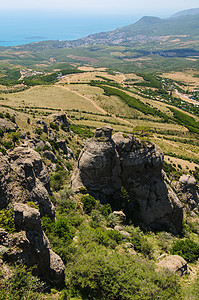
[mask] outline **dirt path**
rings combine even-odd
[[[127,120],[124,119],[116,116],[117,115],[110,115],[110,113],[109,113],[98,105],[91,99],[90,98],[83,95],[76,91],[72,90],[68,87],[65,86],[55,85],[58,86],[66,90],[75,94],[84,99],[88,101],[99,111],[105,115],[109,115],[113,118],[120,121],[124,122],[129,125],[133,127],[135,127],[135,125]]]

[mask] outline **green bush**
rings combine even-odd
[[[106,218],[112,213],[112,209],[110,204],[108,203],[109,204],[104,204],[101,208],[101,212],[103,216],[107,217]]]
[[[103,225],[106,225],[106,220],[104,216],[103,216],[99,210],[95,209],[93,211],[92,209],[91,216],[92,220],[91,223],[91,227],[96,228]]]
[[[150,245],[147,240],[144,236],[140,236],[136,235],[131,238],[131,243],[133,244],[135,251],[140,252],[145,255],[150,255],[152,251],[151,243]]]
[[[64,217],[59,217],[55,223],[54,230],[55,235],[63,239],[66,243],[71,241],[74,236],[74,229],[69,225],[68,220]]]
[[[42,289],[44,285],[42,282],[40,282],[38,278],[33,276],[32,274],[32,270],[20,265],[15,265],[15,266],[11,268],[11,274],[13,275],[6,280],[3,277],[3,273],[0,273],[0,283],[1,281],[0,298],[2,300],[23,300],[21,299],[32,300],[43,299],[39,293]]]
[[[4,132],[0,127],[0,137],[2,138],[4,136]]]
[[[50,124],[50,128],[55,129],[53,130],[59,131],[59,125],[55,123],[51,122]]]
[[[52,190],[57,191],[58,191],[63,187],[65,179],[67,178],[68,174],[68,172],[64,170],[63,171],[61,167],[58,171],[58,172],[55,173],[50,176],[50,181],[52,189]]]
[[[140,259],[138,260],[130,255],[113,252],[108,251],[97,245],[96,247],[83,252],[75,263],[70,265],[67,271],[66,278],[67,286],[73,296],[81,294],[82,299],[88,300],[91,299],[110,300],[112,299],[121,300],[156,299],[180,299],[179,290],[179,285],[177,277],[163,273],[159,273],[155,271],[153,264]]]
[[[43,133],[43,129],[39,127],[35,129],[35,133],[38,135],[41,135]]]
[[[2,209],[0,212],[0,227],[5,229],[7,232],[12,233],[16,231],[14,220],[14,216],[13,209]]]
[[[96,202],[95,198],[90,195],[87,195],[83,196],[81,200],[83,204],[83,208],[86,214],[87,213],[91,213],[92,209],[94,209],[97,202]]]
[[[184,239],[186,240],[179,240],[172,246],[171,250],[171,254],[176,255],[178,255],[182,257],[188,262],[192,262],[196,261],[199,257],[199,245],[193,241],[189,239]]]

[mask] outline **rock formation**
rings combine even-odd
[[[0,155],[0,209],[5,208],[8,206],[12,206],[13,203],[25,203],[29,201],[32,201],[39,205],[39,209],[42,216],[47,215],[51,218],[54,218],[55,213],[53,204],[51,203],[49,193],[50,195],[50,182],[48,173],[46,168],[42,161],[40,156],[37,152],[32,149],[24,147],[18,147],[13,150],[7,151],[7,156]]]
[[[175,234],[180,232],[182,224],[183,213],[182,206],[175,193],[169,185],[163,172],[162,173],[163,155],[162,150],[154,144],[147,142],[141,142],[132,135],[128,135],[121,133],[115,133],[111,139],[112,130],[109,126],[96,130],[95,137],[88,140],[79,156],[78,165],[72,177],[72,187],[75,189],[85,186],[89,192],[104,203],[109,202],[117,209],[126,208],[125,213],[131,217],[133,221],[139,224],[141,223],[146,225],[152,229],[161,230],[169,230]]]
[[[57,113],[52,115],[53,118],[55,123],[59,125],[64,125],[65,131],[70,131],[69,127],[69,123],[68,121],[65,113]]]
[[[18,204],[14,204],[14,219],[17,232],[12,234],[8,233],[3,229],[0,229],[0,251],[3,246],[3,260],[8,261],[22,263],[28,266],[28,267],[35,266],[34,273],[49,283],[60,287],[64,285],[64,272],[65,268],[63,263],[60,257],[52,251],[48,239],[42,230],[41,225],[40,214],[38,210],[23,204],[16,203]]]

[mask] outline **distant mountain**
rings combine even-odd
[[[29,44],[22,46],[22,48],[39,50],[41,46],[42,51],[45,48],[49,49],[56,48],[70,48],[85,47],[95,45],[121,45],[134,46],[136,42],[136,44],[144,43],[148,43],[161,42],[164,36],[179,36],[192,37],[199,36],[199,8],[198,8],[180,12],[167,19],[161,19],[157,17],[149,16],[145,16],[133,24],[107,32],[103,32],[87,36],[87,37],[72,41],[51,41]]]
[[[134,35],[138,34],[147,35],[157,35],[161,36],[168,35],[199,35],[199,14],[195,14],[193,15],[187,15],[179,17],[171,17],[166,19],[162,19],[154,17],[143,17],[134,24],[118,29],[118,32],[125,32],[129,35]]]
[[[177,14],[175,14],[170,17],[178,17],[187,16],[191,16],[199,14],[199,8],[194,8],[192,9],[185,10],[175,13]]]

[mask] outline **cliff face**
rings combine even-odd
[[[163,154],[161,149],[155,145],[147,142],[141,142],[132,135],[117,133],[111,137],[112,129],[107,127],[96,130],[95,137],[87,141],[85,146],[80,155],[77,168],[74,173],[72,179],[72,187],[76,189],[82,186],[86,187],[90,193],[103,202],[110,202],[118,208],[125,208],[128,215],[137,223],[141,223],[146,225],[153,229],[160,230],[169,230],[175,234],[180,232],[182,223],[183,213],[182,206],[176,195],[170,186],[165,174],[162,172]]]
[[[18,147],[13,150],[8,151],[6,156],[0,155],[0,209],[5,208],[9,205],[11,205],[16,202],[25,203],[29,201],[32,201],[39,205],[39,209],[42,216],[47,215],[52,218],[54,218],[55,212],[54,207],[50,199],[49,192],[50,194],[50,182],[49,175],[47,169],[43,163],[40,155],[35,151],[29,148],[25,147]]]
[[[0,249],[5,249],[4,261],[22,263],[29,267],[37,265],[34,273],[49,283],[59,287],[64,285],[64,273],[65,267],[60,257],[52,251],[48,239],[42,229],[40,216],[48,215],[52,220],[55,216],[55,210],[53,205],[50,200],[50,181],[47,169],[43,163],[40,155],[32,149],[25,147],[18,147],[13,150],[8,151],[6,156],[0,155],[0,209],[7,208],[14,208],[14,220],[16,228],[16,232],[12,234],[5,231],[4,229],[0,228]],[[28,202],[33,202],[40,208],[38,210],[25,204]]]

